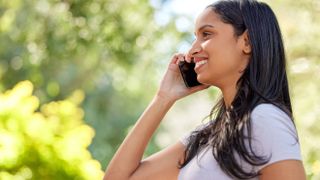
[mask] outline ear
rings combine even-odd
[[[249,39],[248,30],[244,30],[246,31],[241,35],[241,41],[242,49],[243,53],[247,55],[250,54],[251,54],[252,49],[251,48],[250,40]]]

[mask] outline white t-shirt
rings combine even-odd
[[[252,138],[253,151],[260,156],[268,157],[272,155],[270,160],[267,164],[260,166],[253,166],[245,162],[241,158],[237,159],[245,170],[253,170],[257,172],[267,165],[283,160],[287,160],[291,159],[296,160],[301,160],[300,145],[297,141],[298,137],[294,126],[289,116],[277,107],[271,104],[261,104],[254,108],[251,114]],[[221,170],[212,153],[212,147],[207,147],[196,156],[184,167],[179,172],[178,180],[230,180],[231,178]],[[190,134],[188,136],[184,136],[180,141],[186,146],[188,142],[188,138]],[[257,177],[253,179],[259,179]]]

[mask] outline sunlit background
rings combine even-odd
[[[77,0],[72,1],[46,0],[28,1],[18,0],[1,0],[0,5],[0,179],[101,179],[105,168],[123,139],[154,95],[170,57],[175,52],[185,52],[194,38],[193,33],[194,20],[203,9],[214,1],[202,0],[197,1],[187,0]],[[305,168],[309,179],[320,179],[320,128],[318,124],[320,113],[320,0],[268,0],[267,2],[276,13],[283,33],[287,55],[290,86],[293,103],[295,120],[299,134]],[[169,112],[149,145],[145,154],[147,156],[175,142],[202,121],[209,113],[219,94],[216,89],[210,89],[179,100]]]

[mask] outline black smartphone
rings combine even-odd
[[[202,84],[197,81],[197,75],[195,71],[194,72],[195,63],[193,62],[189,63],[185,61],[180,61],[178,65],[183,79],[185,84],[188,88],[196,86]]]

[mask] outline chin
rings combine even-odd
[[[198,75],[197,78],[198,82],[200,82],[202,84],[209,84],[208,81],[209,80],[201,75]]]
[[[198,75],[197,78],[198,82],[202,83],[200,84],[209,85],[213,85],[213,87],[215,83],[212,82],[212,78],[210,79],[209,77],[201,75]]]

